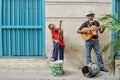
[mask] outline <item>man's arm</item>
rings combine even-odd
[[[58,43],[59,41],[60,40],[56,40],[53,38],[53,34],[52,36],[52,41]]]
[[[77,32],[79,34],[86,34],[90,32],[91,31],[85,31],[78,29]]]
[[[86,22],[84,22],[77,31],[78,34],[86,34],[90,32],[91,31],[85,31],[81,30],[85,27],[86,27]]]
[[[101,27],[97,30],[101,33],[103,33],[105,30],[106,29]],[[100,24],[97,20],[97,25],[99,28]]]
[[[105,30],[105,28],[100,28],[99,31],[101,33],[103,33]]]
[[[58,43],[59,43],[59,40],[55,40],[52,36],[52,41]]]
[[[53,42],[59,43],[59,40],[52,39]]]

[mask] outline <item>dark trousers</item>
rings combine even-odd
[[[91,56],[91,52],[92,48],[93,48],[96,54],[98,62],[98,66],[100,70],[103,70],[104,68],[104,64],[102,58],[101,52],[100,51],[100,47],[99,40],[91,41],[93,40],[89,40],[87,41],[86,42],[86,62],[87,64],[92,63]]]
[[[59,55],[59,60],[64,60],[64,46],[60,46],[60,44],[58,49],[58,44],[55,42],[53,42],[53,51],[52,58],[56,61],[58,58]]]

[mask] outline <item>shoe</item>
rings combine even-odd
[[[104,68],[103,70],[99,70],[105,72],[110,72],[108,70]]]

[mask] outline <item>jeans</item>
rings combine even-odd
[[[60,46],[59,44],[59,50],[58,48],[58,44],[55,42],[53,42],[53,51],[52,58],[56,61],[58,58],[58,54],[59,56],[59,60],[64,60],[64,46]]]
[[[101,52],[100,51],[100,47],[99,40],[91,41],[93,40],[90,40],[86,41],[86,62],[87,64],[92,63],[91,56],[91,52],[92,48],[93,48],[95,52],[97,57],[99,70],[103,70],[104,68],[104,64],[102,58]]]

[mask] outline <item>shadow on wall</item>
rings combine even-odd
[[[65,55],[64,53],[65,57],[64,66],[66,68],[79,69],[84,65],[85,65],[85,58],[86,60],[85,54],[85,50],[84,46],[80,45],[80,43],[73,42],[73,40],[69,40],[69,38],[65,38],[66,45],[65,48]]]
[[[65,59],[64,63],[65,61],[64,67],[67,68],[78,69],[82,69],[80,68],[86,64],[86,55],[84,41],[80,40],[82,41],[77,41],[75,40],[79,40],[82,38],[79,36],[80,35],[73,37],[75,38],[68,37],[70,36],[65,37],[66,46],[65,47]],[[110,35],[105,33],[104,34],[100,34],[100,43],[101,47],[111,39],[108,38]],[[97,63],[97,60],[96,55],[93,49],[91,53],[92,59],[92,61],[96,63]],[[103,54],[102,53],[104,64],[105,62],[106,68],[108,64],[108,62],[107,64],[108,60],[108,56]],[[106,37],[107,36],[107,39]]]

